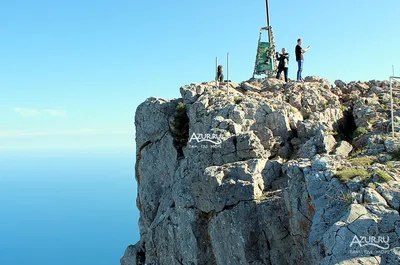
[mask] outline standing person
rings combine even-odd
[[[295,49],[296,59],[296,60],[298,63],[297,80],[298,82],[302,82],[302,78],[301,74],[302,74],[304,58],[303,54],[307,52],[310,48],[310,46],[309,45],[306,49],[302,49],[301,44],[302,46],[302,40],[299,38],[297,41],[297,45]]]
[[[278,65],[278,69],[276,78],[279,79],[282,71],[284,72],[285,82],[288,82],[288,76],[289,58],[289,53],[287,53],[285,48],[282,48],[282,54],[279,54],[279,52],[276,52],[276,58],[279,63]]]
[[[225,81],[224,80],[223,69],[222,65],[218,65],[217,70],[216,81],[221,82]]]

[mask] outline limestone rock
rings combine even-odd
[[[379,193],[372,189],[367,187],[364,192],[364,201],[368,203],[374,204],[375,203],[386,205],[386,201],[385,200]]]
[[[299,157],[306,158],[312,158],[314,155],[322,153],[328,153],[332,152],[336,144],[336,141],[332,135],[327,134],[322,131],[319,131],[317,135],[308,140],[305,144],[300,147],[299,153]]]
[[[145,261],[145,255],[144,257],[145,250],[139,245],[140,243],[141,242],[137,243],[138,244],[128,246],[128,247],[125,252],[123,257],[120,259],[121,265],[136,265],[143,264]]]
[[[239,84],[232,82],[218,84],[214,81],[181,86],[181,99],[167,100],[152,97],[140,104],[135,113],[136,139],[136,153],[135,176],[138,183],[137,207],[140,211],[140,240],[137,244],[129,246],[121,260],[122,265],[160,264],[165,265],[212,265],[241,264],[263,265],[320,264],[397,264],[399,259],[400,215],[400,183],[398,162],[393,162],[400,141],[387,134],[388,81],[351,82],[335,81],[335,88],[327,79],[311,76],[304,79],[304,83],[285,82],[272,78],[251,79]],[[388,252],[380,252],[372,245],[361,246],[353,243],[355,235],[388,238]],[[373,164],[352,165],[352,159],[344,159],[350,154],[357,157],[358,152],[376,157]],[[354,174],[340,180],[338,171],[363,169],[371,175]],[[377,181],[380,169],[390,176],[390,182]],[[356,132],[364,134],[354,138],[354,130],[363,127]],[[400,97],[395,90],[394,97]]]
[[[346,83],[341,80],[337,80],[334,82],[337,87],[341,88],[345,88],[346,87]]]
[[[345,141],[341,141],[338,145],[338,146],[335,151],[336,156],[337,155],[340,155],[344,157],[347,157],[352,150],[353,148],[351,144]]]
[[[391,208],[395,209],[400,211],[400,183],[396,182],[388,184],[387,183],[379,184],[378,183],[376,190],[380,195],[381,195]]]

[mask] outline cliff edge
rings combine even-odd
[[[251,79],[240,84],[232,83],[217,86],[214,81],[180,87],[182,98],[171,100],[150,97],[137,108],[135,117],[136,135],[136,179],[138,183],[137,207],[140,211],[140,242],[128,247],[121,261],[122,265],[156,264],[165,265],[203,265],[249,264],[253,265],[316,264],[400,264],[400,137],[392,137],[388,130],[390,119],[390,100],[388,81],[351,82],[347,83],[337,80],[334,86],[327,80],[319,77],[306,77],[304,83],[285,83],[275,79]],[[395,119],[399,121],[400,92],[394,91]]]

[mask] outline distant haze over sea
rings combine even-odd
[[[0,235],[0,264],[5,265],[27,264],[32,265],[85,265],[90,264],[103,265],[118,264],[126,246],[137,242],[139,238],[138,221],[139,213],[136,207],[136,182],[134,176],[134,150],[94,150],[80,151],[76,150],[62,151],[58,150],[38,151],[2,151],[0,155],[0,214],[1,218]]]

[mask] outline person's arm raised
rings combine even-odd
[[[308,46],[306,49],[302,49],[302,53],[306,53],[311,47],[312,46]]]

